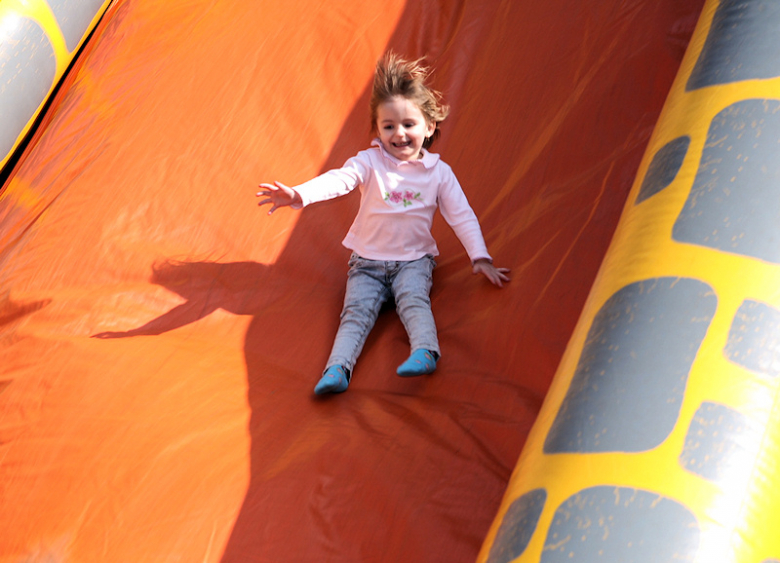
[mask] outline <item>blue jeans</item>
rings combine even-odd
[[[365,259],[353,253],[349,261],[349,270],[344,305],[338,330],[327,366],[340,365],[351,371],[377,318],[383,304],[391,297],[395,300],[397,312],[408,334],[412,351],[424,348],[440,355],[440,351],[435,323],[431,309],[430,292],[435,261],[431,255],[412,261],[379,261]]]

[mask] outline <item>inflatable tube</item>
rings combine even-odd
[[[86,0],[75,2],[64,0],[3,0],[0,4],[0,170],[4,167],[17,147],[25,137],[88,34],[108,7],[110,0]]]
[[[778,458],[780,443],[780,116],[780,3],[761,0],[711,0],[706,4],[697,29],[649,145],[610,248],[541,411],[514,472],[504,502],[478,559],[488,563],[629,561],[638,562],[774,562],[780,559],[780,537],[774,528],[780,516]]]

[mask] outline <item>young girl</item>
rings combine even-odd
[[[390,52],[377,65],[370,104],[372,131],[377,137],[370,148],[349,159],[341,169],[332,170],[293,188],[280,183],[260,184],[259,205],[271,204],[269,214],[284,206],[301,207],[347,194],[357,187],[361,193],[360,208],[343,244],[352,250],[344,305],[340,324],[325,371],[314,390],[316,394],[344,392],[348,386],[355,363],[384,302],[392,298],[410,339],[411,356],[397,368],[397,374],[406,377],[432,373],[441,354],[429,297],[437,247],[430,231],[437,206],[466,249],[475,273],[481,273],[500,288],[508,280],[509,269],[495,267],[487,250],[478,221],[450,167],[428,150],[439,133],[439,124],[447,117],[448,107],[442,104],[440,94],[426,84],[428,72],[418,61],[407,61]]]

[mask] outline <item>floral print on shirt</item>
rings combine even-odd
[[[392,190],[385,193],[385,200],[395,204],[402,203],[404,207],[411,206],[414,200],[421,201],[421,193],[419,192],[415,193],[410,190]]]

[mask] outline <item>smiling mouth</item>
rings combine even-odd
[[[408,141],[404,143],[398,143],[396,142],[392,143],[394,147],[400,148],[404,148],[409,146],[411,145],[411,141]]]

